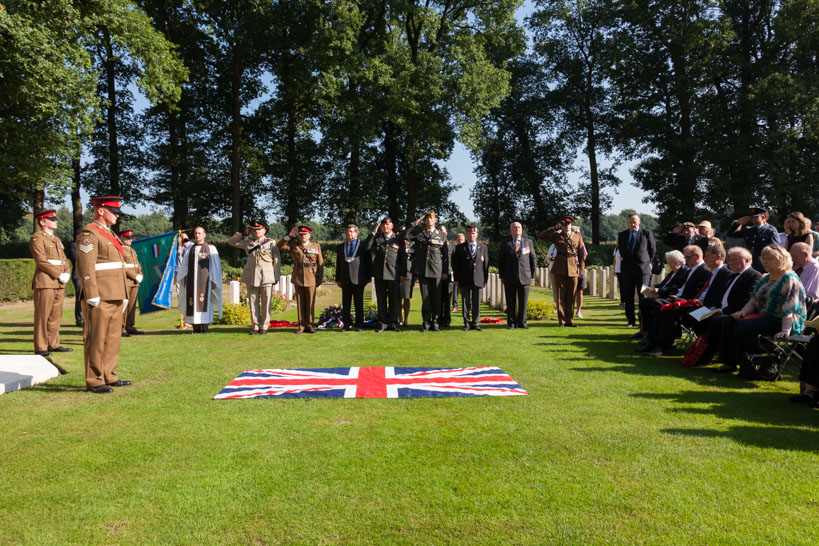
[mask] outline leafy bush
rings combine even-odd
[[[236,280],[240,280],[243,269],[242,267],[235,267],[222,262],[222,280],[225,281]]]
[[[276,295],[275,292],[271,298],[270,312],[273,314],[279,313],[287,310],[288,306],[287,299],[286,295]]]
[[[31,284],[36,267],[33,259],[9,259],[7,260],[0,260],[0,301],[9,302],[24,300],[29,300],[33,298],[33,291]],[[65,296],[69,297],[74,295],[74,289],[73,284],[70,280],[66,286]]]
[[[529,319],[537,320],[546,319],[551,319],[555,313],[554,305],[548,301],[536,299],[529,299],[527,306],[527,314]]]
[[[222,317],[220,323],[227,325],[247,325],[251,324],[250,310],[246,305],[225,303],[223,306]]]

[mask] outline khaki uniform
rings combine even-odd
[[[270,303],[274,284],[279,283],[280,254],[274,239],[265,238],[260,242],[256,240],[243,239],[241,233],[234,233],[227,242],[232,246],[244,249],[247,254],[247,261],[242,274],[242,282],[246,284],[253,328],[257,331],[267,331],[270,323]]]
[[[131,246],[123,245],[125,265],[127,295],[128,303],[123,324],[122,333],[126,332],[131,333],[135,331],[135,312],[140,281],[137,280],[137,275],[143,275],[136,251]]]
[[[555,245],[556,253],[550,273],[554,276],[558,319],[559,324],[572,324],[574,315],[574,304],[578,282],[578,277],[583,274],[585,269],[584,244],[581,234],[573,231],[569,233],[551,227],[543,231],[538,235],[538,239],[549,240]]]
[[[30,253],[34,259],[36,268],[32,283],[32,287],[34,291],[34,342],[35,352],[42,352],[60,347],[59,331],[62,314],[62,307],[65,291],[65,284],[60,282],[59,276],[64,273],[70,273],[68,262],[62,242],[57,236],[40,231],[32,235],[29,244]]]
[[[323,283],[323,260],[320,245],[316,243],[302,244],[299,236],[293,239],[286,237],[278,242],[277,246],[280,251],[289,252],[293,261],[293,271],[291,277],[294,287],[297,302],[299,326],[299,332],[313,329],[315,294],[316,288]]]
[[[123,317],[123,302],[127,297],[125,260],[118,237],[109,228],[95,222],[87,224],[77,239],[78,254],[77,261],[78,277],[83,289],[83,311],[85,319],[84,336],[84,354],[86,374],[86,384],[89,388],[116,382],[118,378],[115,372],[118,363]],[[99,304],[95,306],[89,304],[88,299],[99,298]]]

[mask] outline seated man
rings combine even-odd
[[[660,309],[651,302],[658,298],[666,300],[671,295],[676,293],[686,280],[690,269],[685,263],[685,259],[681,251],[675,250],[665,253],[666,262],[669,266],[670,270],[663,280],[656,286],[652,288],[652,295],[648,295],[640,301],[640,331],[632,335],[630,339],[640,339],[644,337],[648,334],[648,325],[652,323],[654,313]]]
[[[709,306],[717,306],[721,300],[725,290],[733,275],[732,271],[723,265],[726,254],[722,245],[714,245],[708,247],[705,253],[705,265],[710,272],[700,290],[691,298],[683,298],[689,300],[697,300],[697,304],[662,311],[656,315],[645,344],[642,350],[648,356],[659,356],[670,349],[673,344],[678,320],[695,308],[704,305]]]
[[[799,277],[805,289],[806,297],[812,298],[815,302],[819,296],[819,263],[816,259],[812,257],[811,247],[803,241],[792,245],[789,252],[793,261],[793,268]]]

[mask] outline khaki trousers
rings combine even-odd
[[[564,275],[554,274],[555,285],[554,287],[557,297],[557,311],[559,323],[573,323],[574,311],[574,305],[578,281],[578,277],[572,277]]]
[[[122,331],[123,333],[127,332],[131,332],[135,330],[135,312],[138,295],[139,286],[129,287],[127,291],[128,305],[125,314]]]
[[[89,305],[84,300],[83,305],[83,311],[85,319],[84,334],[84,355],[87,387],[94,387],[115,382],[118,378],[115,372],[118,363],[123,319],[123,307],[121,299],[111,301],[102,301],[96,306]]]
[[[52,289],[48,288],[34,289],[34,348],[36,353],[60,347],[60,341],[59,330],[61,322],[63,301],[65,292],[64,288]]]
[[[270,321],[270,303],[272,295],[273,285],[270,284],[258,286],[247,286],[248,297],[252,322],[254,330],[260,331],[264,331],[268,330]]]
[[[316,287],[312,286],[310,287],[294,286],[294,290],[297,303],[299,328],[301,330],[308,327],[313,327],[314,317],[314,308]]]

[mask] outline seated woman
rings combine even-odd
[[[795,244],[801,242],[805,242],[809,248],[813,249],[813,237],[810,231],[811,227],[804,215],[800,212],[792,212],[786,218],[784,225],[784,232],[786,235],[786,249],[789,250]]]
[[[790,397],[790,401],[794,403],[805,404],[819,408],[819,336],[815,335],[809,341],[804,355],[799,377],[800,381],[800,394],[796,395]],[[810,327],[815,329],[819,329],[819,318],[805,322],[805,327]]]
[[[714,371],[718,373],[731,373],[737,369],[740,359],[744,353],[754,354],[759,353],[759,335],[774,335],[778,338],[801,333],[806,316],[805,301],[805,291],[798,277],[792,270],[792,258],[784,247],[772,244],[761,251],[761,261],[766,273],[758,283],[751,298],[743,308],[729,316],[734,320],[724,320],[719,351],[719,358],[723,365]]]
[[[665,298],[671,295],[676,294],[687,278],[689,270],[682,252],[674,250],[665,254],[665,258],[670,270],[661,282],[652,289],[653,296],[640,299],[640,331],[632,335],[631,339],[639,339],[646,336],[652,322],[654,314],[658,312],[661,305],[668,302]]]

